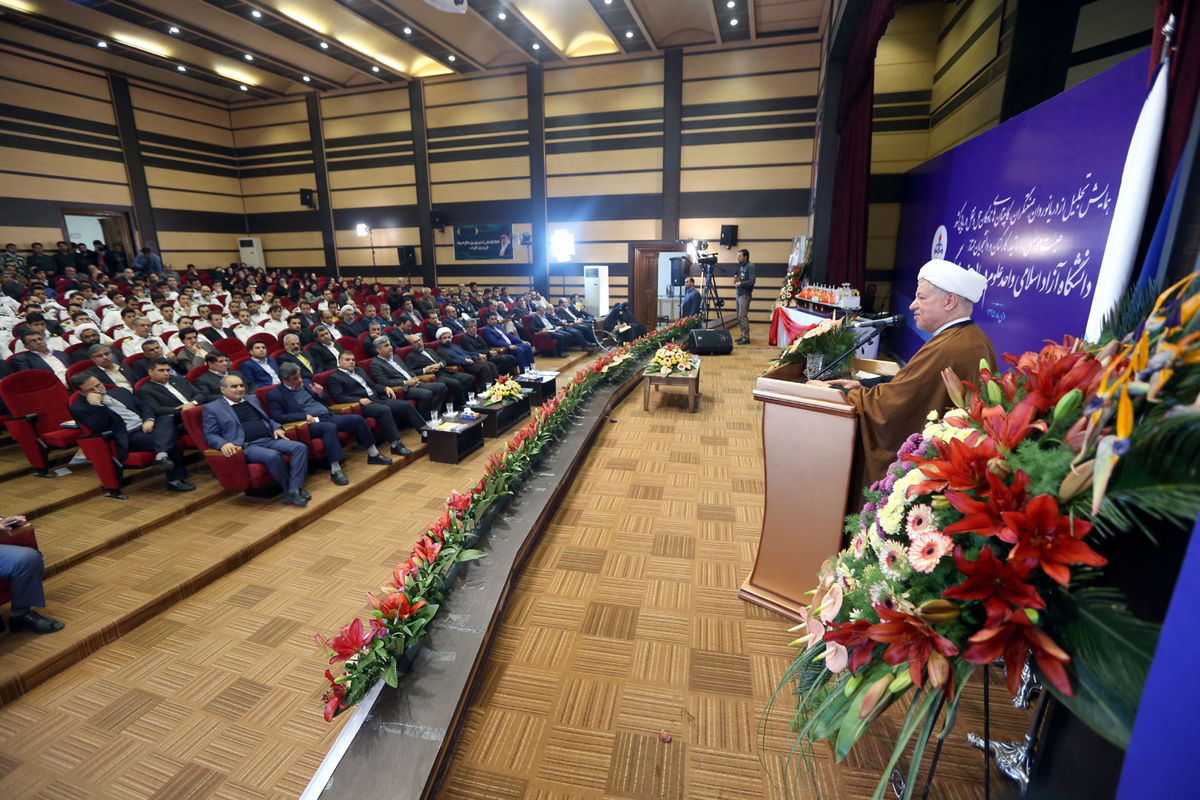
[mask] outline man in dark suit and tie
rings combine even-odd
[[[119,386],[108,390],[101,381],[89,372],[75,374],[71,380],[79,395],[70,408],[73,419],[95,434],[111,433],[117,452],[117,458],[121,463],[127,459],[130,451],[152,451],[156,453],[154,466],[165,472],[168,491],[181,492],[193,491],[196,487],[186,481],[187,471],[177,444],[175,427],[171,415],[156,415],[153,409]],[[116,499],[128,499],[123,495]]]
[[[349,484],[342,465],[345,455],[339,440],[339,433],[344,431],[353,434],[358,442],[368,450],[367,460],[368,464],[389,465],[393,460],[380,453],[364,416],[357,414],[334,414],[321,398],[320,387],[302,378],[299,365],[286,362],[279,367],[280,384],[266,394],[269,414],[276,422],[284,423],[308,421],[311,435],[322,440],[331,471],[331,480],[338,485]]]
[[[136,396],[152,409],[156,417],[172,416],[180,422],[183,410],[200,405],[211,400],[185,379],[172,373],[168,362],[165,358],[148,359],[148,379],[136,393]]]
[[[49,371],[54,373],[65,386],[67,370],[71,365],[71,360],[64,352],[51,350],[46,346],[46,334],[40,331],[28,330],[20,337],[27,350],[12,357],[12,365],[15,371],[34,369]]]
[[[540,307],[529,318],[529,326],[532,333],[543,332],[550,333],[556,344],[556,357],[565,357],[567,349],[572,346],[583,346],[582,338],[575,331],[565,329],[552,318],[547,316],[545,307]]]
[[[454,335],[465,333],[466,330],[464,322],[464,318],[460,318],[458,310],[455,306],[448,304],[445,310],[445,316],[443,317],[441,326],[448,327]]]
[[[300,340],[301,346],[306,346],[315,341],[315,335],[312,331],[309,326],[305,324],[303,315],[293,313],[286,318],[287,326],[286,332],[296,333]]]
[[[374,383],[362,368],[356,366],[354,353],[345,350],[339,358],[338,367],[328,378],[327,387],[335,403],[357,402],[361,405],[364,416],[375,418],[385,439],[391,443],[391,453],[402,456],[409,456],[413,452],[402,443],[397,422],[404,422],[418,432],[425,427],[425,421],[414,407],[406,401],[397,397],[393,389]]]
[[[566,298],[561,298],[554,311],[554,315],[564,325],[565,329],[575,331],[589,348],[594,349],[599,346],[595,333],[593,324],[584,320],[582,316],[568,305]]]
[[[202,415],[205,443],[208,447],[219,450],[226,458],[232,457],[239,449],[244,451],[247,462],[263,464],[283,489],[282,502],[304,508],[311,497],[303,488],[307,465],[307,449],[303,444],[287,439],[281,426],[268,417],[255,398],[246,396],[247,390],[244,379],[232,373],[225,376],[220,383],[221,397],[202,406]]]
[[[210,326],[199,332],[215,344],[216,342],[226,338],[236,338],[234,332],[224,327],[224,313],[218,309],[210,311],[208,318]]]
[[[216,399],[222,395],[221,388],[221,382],[228,374],[244,380],[244,376],[237,370],[230,369],[231,362],[228,356],[222,352],[218,351],[210,354],[206,357],[206,365],[209,370],[195,379],[195,385],[206,398]],[[248,384],[246,388],[248,392],[253,391],[253,386]]]
[[[369,370],[372,379],[380,385],[389,387],[398,392],[402,390],[404,399],[417,402],[419,411],[423,417],[430,418],[433,411],[442,408],[448,389],[444,384],[431,380],[424,382],[397,357],[390,340],[385,336],[379,336],[373,343],[377,353],[371,363]]]
[[[490,310],[487,317],[488,324],[479,331],[489,346],[493,348],[507,348],[508,352],[516,358],[519,368],[523,370],[535,367],[532,346],[528,343],[509,335],[500,323],[498,313]]]
[[[275,358],[281,367],[286,363],[294,363],[300,368],[302,378],[310,381],[315,373],[313,360],[301,348],[301,339],[298,334],[290,331],[283,334],[281,342],[286,351]]]
[[[279,380],[278,373],[279,365],[274,358],[267,355],[266,343],[261,340],[257,340],[248,348],[252,358],[242,364],[241,370],[245,379],[256,387],[262,387],[277,384]]]
[[[324,325],[318,325],[314,330],[317,339],[307,350],[309,358],[313,361],[313,365],[316,372],[324,372],[338,367],[338,360],[344,351],[343,347],[334,340],[329,328]]]
[[[495,366],[500,373],[515,375],[517,362],[514,356],[503,353],[492,353],[490,344],[479,334],[477,323],[474,318],[468,318],[465,325],[466,330],[461,341],[463,349],[470,353],[475,353],[488,360]]]
[[[475,384],[472,377],[463,373],[454,373],[446,369],[446,364],[426,348],[420,336],[413,333],[408,340],[412,348],[404,363],[416,374],[431,374],[435,376],[435,381],[444,384],[453,397],[454,405],[460,409],[465,406],[467,394]]]

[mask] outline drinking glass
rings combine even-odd
[[[451,418],[453,415],[453,402],[447,402],[445,409],[445,414],[447,418]]]
[[[440,412],[434,409],[431,413],[430,426],[435,426],[439,424],[440,420]]]
[[[823,370],[823,354],[809,354],[806,358],[806,372],[808,379],[815,379],[818,374]]]

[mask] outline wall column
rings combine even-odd
[[[141,155],[128,82],[125,77],[109,73],[108,77],[117,128],[127,174],[132,202],[134,232],[141,240],[140,246],[150,248],[157,253],[160,249],[157,239],[157,231],[150,199],[144,165]],[[128,258],[131,266],[136,253],[129,253]]]
[[[682,86],[683,64],[682,48],[670,48],[664,52],[664,76],[662,176],[662,193],[663,201],[661,239],[668,241],[679,240],[681,176]]]
[[[549,295],[548,236],[548,198],[546,169],[545,140],[544,76],[542,65],[529,65],[527,69],[527,97],[529,140],[530,182],[530,219],[532,230],[532,262],[530,269],[535,290],[544,295]]]
[[[318,210],[317,216],[320,221],[324,254],[327,270],[331,269],[340,276],[334,230],[333,213],[329,185],[319,97],[316,92],[308,92],[305,97],[315,175]]]
[[[409,83],[409,102],[412,134],[420,249],[420,266],[423,285],[431,288],[437,285],[437,275],[436,252],[430,216],[432,210],[427,136],[423,84],[418,78]]]

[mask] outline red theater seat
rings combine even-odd
[[[218,450],[209,447],[203,438],[202,407],[194,407],[183,412],[183,422],[189,437],[203,447],[202,453],[223,489],[238,491],[244,491],[269,485],[274,482],[265,465],[247,462],[244,452],[240,450],[230,457],[226,457]]]
[[[74,423],[69,411],[67,390],[54,373],[46,370],[26,370],[16,372],[0,380],[0,396],[11,415],[2,419],[9,432],[18,443],[27,459],[39,476],[49,477],[47,456],[48,450],[74,447],[79,440],[80,432],[77,427],[61,427],[61,423]]]

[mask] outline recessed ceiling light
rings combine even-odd
[[[177,65],[177,71],[183,73],[187,71],[186,67],[183,65]]]
[[[727,4],[727,8],[731,9],[735,8],[736,4],[735,0],[728,0]]]
[[[456,61],[456,57],[453,53],[448,56],[448,61],[452,62]]]
[[[97,42],[97,47],[102,48],[107,48],[108,46],[107,42],[102,40]]]
[[[251,11],[252,18],[253,17],[257,19],[262,17],[262,12],[256,9],[255,9]]]
[[[319,44],[319,45],[321,49],[328,49],[329,47],[328,43],[323,41],[322,40]]]
[[[738,19],[736,18],[732,18],[729,23],[731,27],[739,25],[738,24]]]
[[[507,15],[504,11],[500,11],[497,16],[498,19],[502,21],[507,19]]]
[[[169,26],[168,33],[172,35],[176,35],[180,33],[180,29],[176,26]]]
[[[604,0],[605,4],[606,5],[610,5],[612,4],[612,0]]]
[[[539,43],[536,42],[532,44],[532,49],[535,50],[539,50],[541,46]]]
[[[626,39],[630,39],[634,38],[634,33],[632,30],[628,30],[625,35]]]
[[[405,36],[411,35],[412,31],[411,27],[406,26],[403,28],[403,32]]]
[[[244,84],[240,84],[239,89],[242,91],[248,91],[248,87]]]
[[[373,72],[377,73],[380,71],[378,66],[372,66],[372,68],[371,68]]]
[[[253,62],[254,58],[251,54],[244,54],[244,59],[249,62]]]
[[[307,83],[311,81],[310,77],[306,75],[305,75],[303,77],[302,75],[302,80]]]

